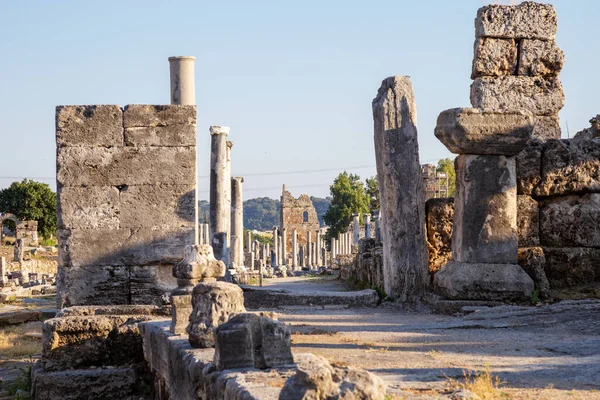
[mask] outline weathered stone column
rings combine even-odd
[[[394,76],[384,80],[372,104],[374,121],[374,136],[376,160],[381,203],[381,213],[383,220],[383,255],[384,289],[390,297],[403,301],[417,298],[423,295],[429,283],[428,258],[425,234],[425,199],[419,159],[416,122],[416,109],[410,77]]]
[[[225,202],[226,206],[229,211],[227,215],[228,220],[229,220],[227,232],[226,231],[227,238],[227,242],[229,245],[227,249],[227,258],[230,262],[229,261],[228,266],[229,266],[232,257],[231,253],[233,248],[231,240],[232,225],[231,224],[233,208],[232,207],[232,186],[228,185],[224,194],[225,196]],[[232,181],[231,180],[231,150],[234,143],[231,141],[226,141],[226,164],[225,175],[224,179],[228,182]]]
[[[0,257],[0,277],[2,285],[3,286],[5,286],[7,283],[7,276],[6,278],[7,267],[6,258],[4,257]],[[0,228],[1,230],[1,226]]]
[[[24,259],[24,244],[23,239],[17,239],[14,244],[14,250],[13,261],[16,262],[22,263]]]
[[[281,228],[281,259],[280,264],[283,266],[288,266],[287,245],[287,228]]]
[[[245,180],[241,177],[233,177],[231,180],[231,191],[232,195],[231,204],[231,249],[232,247],[231,256],[232,254],[231,261],[237,267],[242,266],[244,262],[243,243],[243,206],[242,185]]]
[[[198,237],[199,235],[198,244],[202,245],[206,244],[204,242],[204,224],[199,224],[198,228],[199,232]]]
[[[273,269],[278,267],[280,262],[279,259],[279,238],[278,231],[277,227],[273,227],[273,250],[272,265]]]
[[[371,214],[365,214],[364,216],[365,234],[365,238],[370,238],[372,237],[371,230]]]
[[[360,214],[353,214],[353,238],[352,242],[353,244],[357,244],[360,239]]]
[[[381,226],[381,220],[380,211],[377,211],[377,214],[375,218],[375,236],[376,240],[381,241],[382,241]]]
[[[306,258],[307,260],[305,266],[309,267],[313,267],[313,262],[312,258],[314,253],[312,250],[312,243],[313,245],[312,238],[312,232],[308,231],[310,232],[307,232],[307,238],[306,251],[307,249]]]
[[[337,242],[336,238],[332,238],[331,241],[331,258],[332,260],[336,258],[337,256]]]
[[[170,69],[170,86],[171,104],[176,105],[195,105],[195,82],[194,71],[195,57],[189,56],[178,56],[176,57],[169,57]]]
[[[204,244],[209,245],[210,245],[210,225],[208,224],[203,224],[204,226]]]
[[[304,267],[305,265],[305,245],[300,245],[299,248],[299,253],[298,257],[299,261],[298,263],[300,268]]]
[[[228,255],[229,251],[226,238],[230,229],[230,215],[231,211],[228,202],[228,195],[231,185],[227,172],[227,136],[229,132],[229,127],[214,126],[210,126],[211,142],[211,160],[210,183],[210,223],[211,243],[216,258],[225,262],[226,265],[229,265]]]
[[[292,270],[295,271],[298,269],[298,250],[297,231],[293,229],[292,236]]]
[[[451,151],[460,154],[455,162],[457,190],[454,203],[454,218],[452,240],[452,259],[434,277],[435,290],[445,296],[455,299],[498,299],[529,298],[534,286],[531,279],[518,264],[516,163],[514,155],[518,154],[526,145],[534,129],[534,115],[522,111],[501,113],[476,109],[452,109],[440,113],[434,135]]]
[[[323,260],[321,255],[322,243],[322,239],[320,230],[316,230],[316,262],[314,266],[319,267],[323,265]]]

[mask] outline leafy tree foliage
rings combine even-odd
[[[330,192],[332,196],[330,207],[324,215],[324,221],[328,224],[329,228],[327,235],[327,239],[337,236],[340,233],[345,231],[352,220],[352,214],[359,213],[368,213],[370,200],[363,183],[358,175],[348,173],[345,171],[337,176],[330,188]]]
[[[373,211],[380,210],[380,197],[378,183],[377,176],[375,176],[370,178],[366,178],[365,183],[366,181],[366,191],[369,198],[369,207],[372,214]]]
[[[247,229],[262,231],[267,231],[280,224],[280,201],[265,197],[250,199],[244,202],[244,227]]]
[[[13,182],[10,187],[0,190],[0,212],[15,214],[19,219],[26,220],[34,220],[38,222],[38,233],[46,239],[57,232],[57,216],[56,195],[47,184],[36,182],[32,180],[25,179],[21,182]]]
[[[438,160],[437,172],[445,173],[448,177],[448,197],[452,197],[455,196],[456,188],[456,175],[454,165],[454,161],[448,158]]]

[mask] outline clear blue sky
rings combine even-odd
[[[434,162],[451,154],[432,135],[437,115],[445,109],[469,105],[469,88],[474,36],[473,20],[483,0],[289,1],[128,1],[34,1],[0,0],[0,55],[0,112],[3,150],[0,187],[8,186],[15,178],[34,177],[55,185],[54,108],[62,104],[165,104],[169,102],[168,56],[196,55],[196,91],[198,110],[199,199],[208,198],[209,125],[231,126],[230,140],[235,142],[232,155],[233,175],[245,177],[245,198],[264,196],[277,198],[285,182],[295,196],[301,193],[325,197],[333,178],[345,168],[363,178],[375,175],[371,103],[383,78],[393,75],[411,75],[416,94],[421,162]],[[598,39],[597,0],[555,0],[559,21],[558,43],[568,58],[561,76],[568,101],[560,115],[565,138],[567,121],[571,135],[588,126],[588,119],[600,112],[600,94]],[[319,172],[289,174],[285,171],[328,170]],[[262,173],[276,173],[280,175],[254,175]]]

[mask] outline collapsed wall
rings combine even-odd
[[[164,293],[177,286],[171,272],[172,265],[181,259],[185,245],[194,244],[196,219],[196,106],[166,105],[129,105],[124,108],[116,105],[91,105],[87,106],[59,106],[56,110],[57,177],[59,245],[58,266],[58,306],[125,304],[161,304]]]

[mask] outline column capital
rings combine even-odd
[[[225,126],[210,126],[209,131],[211,135],[219,135],[221,134],[228,135],[230,131],[230,128]]]

